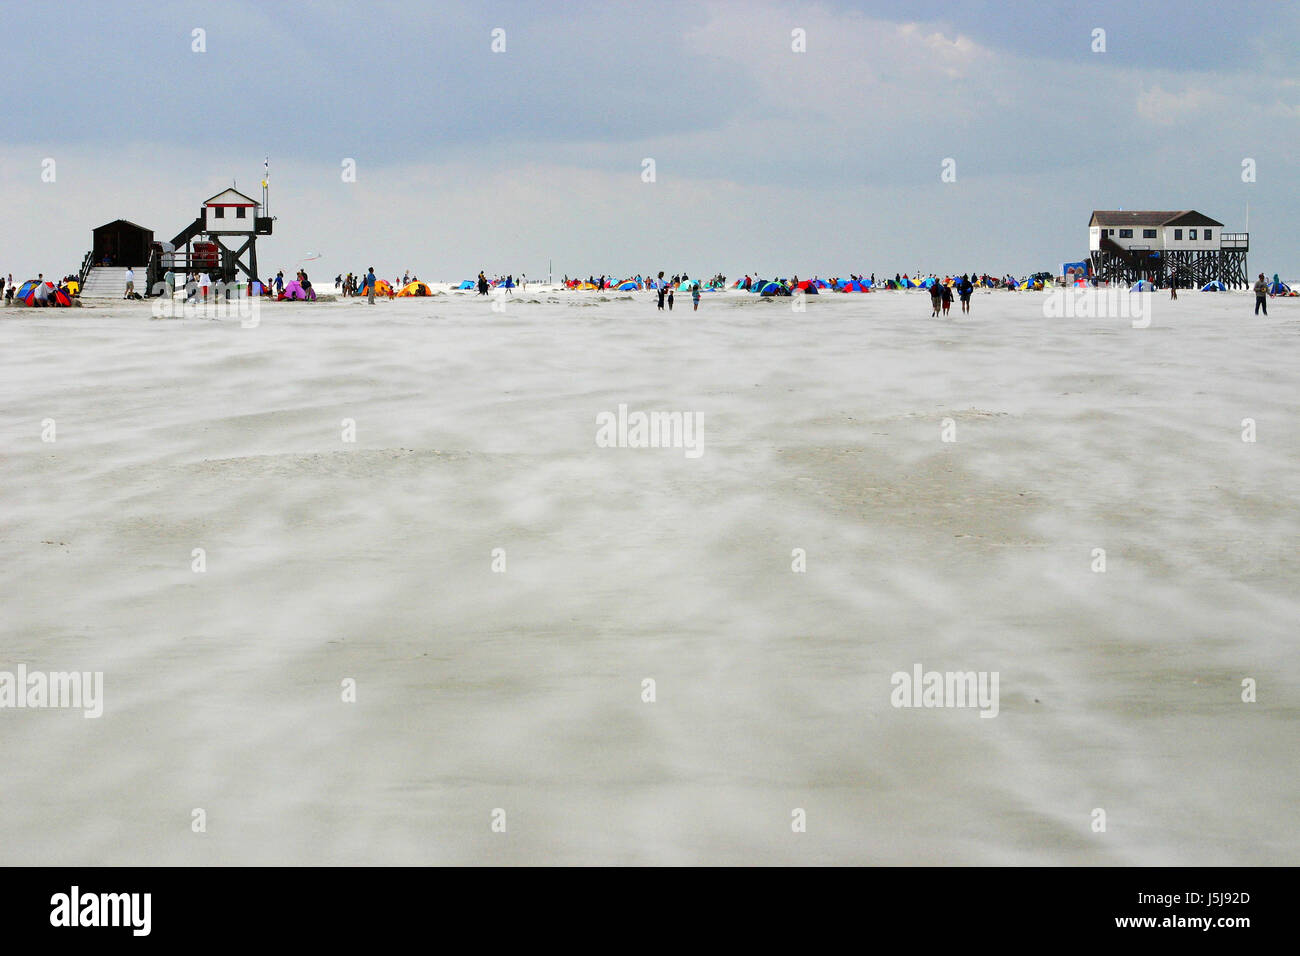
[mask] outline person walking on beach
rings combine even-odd
[[[128,266],[126,273],[125,298],[132,298],[134,294],[134,269]]]
[[[365,288],[368,304],[373,305],[375,300],[376,279],[373,266],[370,266],[364,281],[365,283]]]
[[[970,310],[970,301],[973,290],[973,284],[969,274],[963,274],[962,278],[958,287],[961,304],[961,311],[968,314]]]
[[[945,282],[936,283],[940,288],[942,312],[946,317],[949,313],[953,298],[953,289]]]
[[[1170,284],[1171,300],[1177,300],[1177,285],[1178,285],[1176,276],[1172,275],[1170,277]]]
[[[665,307],[665,300],[667,292],[667,284],[665,280],[664,271],[658,273],[657,285],[658,297],[658,310],[663,311]]]
[[[938,317],[940,313],[942,294],[940,283],[936,280],[931,284],[929,289],[932,306],[932,317]]]
[[[1266,317],[1267,315],[1267,306],[1268,284],[1263,273],[1260,273],[1257,281],[1254,285],[1254,290],[1256,298],[1254,314],[1258,315],[1261,309]]]

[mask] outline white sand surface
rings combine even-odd
[[[149,303],[92,303],[77,311],[0,311],[4,507],[0,515],[0,667],[104,672],[104,716],[86,720],[78,710],[0,710],[0,864],[615,863],[1300,864],[1297,533],[1300,529],[1300,300],[1273,300],[1270,318],[1253,318],[1248,294],[1157,296],[1149,329],[1118,319],[1045,319],[1039,294],[978,293],[969,319],[932,320],[923,294],[821,295],[804,312],[742,294],[706,294],[701,311],[655,312],[648,295],[526,292],[498,312],[476,296],[266,305],[253,329],[231,320],[152,320]],[[924,668],[999,672],[1001,712],[891,707],[891,674]],[[596,416],[619,407],[701,414],[705,451],[597,447]],[[1258,681],[1258,702],[1241,702],[1244,678]],[[807,811],[807,833],[791,832],[793,809]],[[794,548],[806,550],[807,572],[791,572]],[[1093,548],[1106,549],[1107,571],[1093,572]],[[506,833],[491,830],[493,809],[506,810]],[[206,811],[207,832],[192,832],[193,809]],[[357,681],[356,703],[340,700],[346,678]],[[1244,418],[1256,421],[1257,442],[1242,442]],[[206,573],[192,571],[193,549],[206,550]]]

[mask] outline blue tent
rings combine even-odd
[[[628,280],[617,286],[617,291],[633,291],[638,290],[642,287],[634,281]]]
[[[760,291],[760,295],[767,297],[776,296],[790,296],[790,290],[780,282],[770,281],[763,285]]]
[[[457,290],[468,290],[476,288],[476,283],[471,280],[465,280],[455,287]]]
[[[1275,295],[1283,295],[1288,293],[1291,291],[1289,286],[1286,283],[1279,281],[1268,284],[1269,293]]]
[[[1140,280],[1130,288],[1130,292],[1145,291],[1154,291],[1154,285],[1148,280]]]
[[[1225,285],[1221,281],[1215,280],[1204,285],[1201,291],[1208,292],[1226,291]]]

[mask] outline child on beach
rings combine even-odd
[[[953,298],[952,288],[947,283],[936,283],[940,288],[941,292],[942,312],[946,317],[949,313]]]
[[[669,285],[667,292],[667,306],[670,311],[673,309],[674,293],[674,289],[672,285]]]
[[[701,294],[700,282],[697,278],[692,285],[692,291],[693,311],[698,311]]]

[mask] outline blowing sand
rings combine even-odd
[[[976,294],[971,317],[933,320],[924,294],[822,295],[796,315],[787,301],[707,293],[700,312],[656,313],[647,294],[526,292],[497,313],[475,296],[266,305],[256,329],[231,321],[151,320],[148,303],[104,303],[72,312],[0,312],[4,509],[0,516],[0,669],[103,671],[104,711],[0,709],[0,864],[609,863],[1297,864],[1300,576],[1296,565],[1300,306],[1277,299],[1269,319],[1253,318],[1245,294],[1158,296],[1150,329],[1121,320],[1044,318],[1039,294]],[[1000,712],[891,707],[891,674],[928,669],[1000,673]],[[619,407],[699,413],[704,450],[597,447],[596,416]],[[1258,702],[1241,702],[1245,678],[1258,681]],[[806,811],[807,833],[791,832],[794,809]],[[356,680],[356,703],[341,700],[344,680]]]

